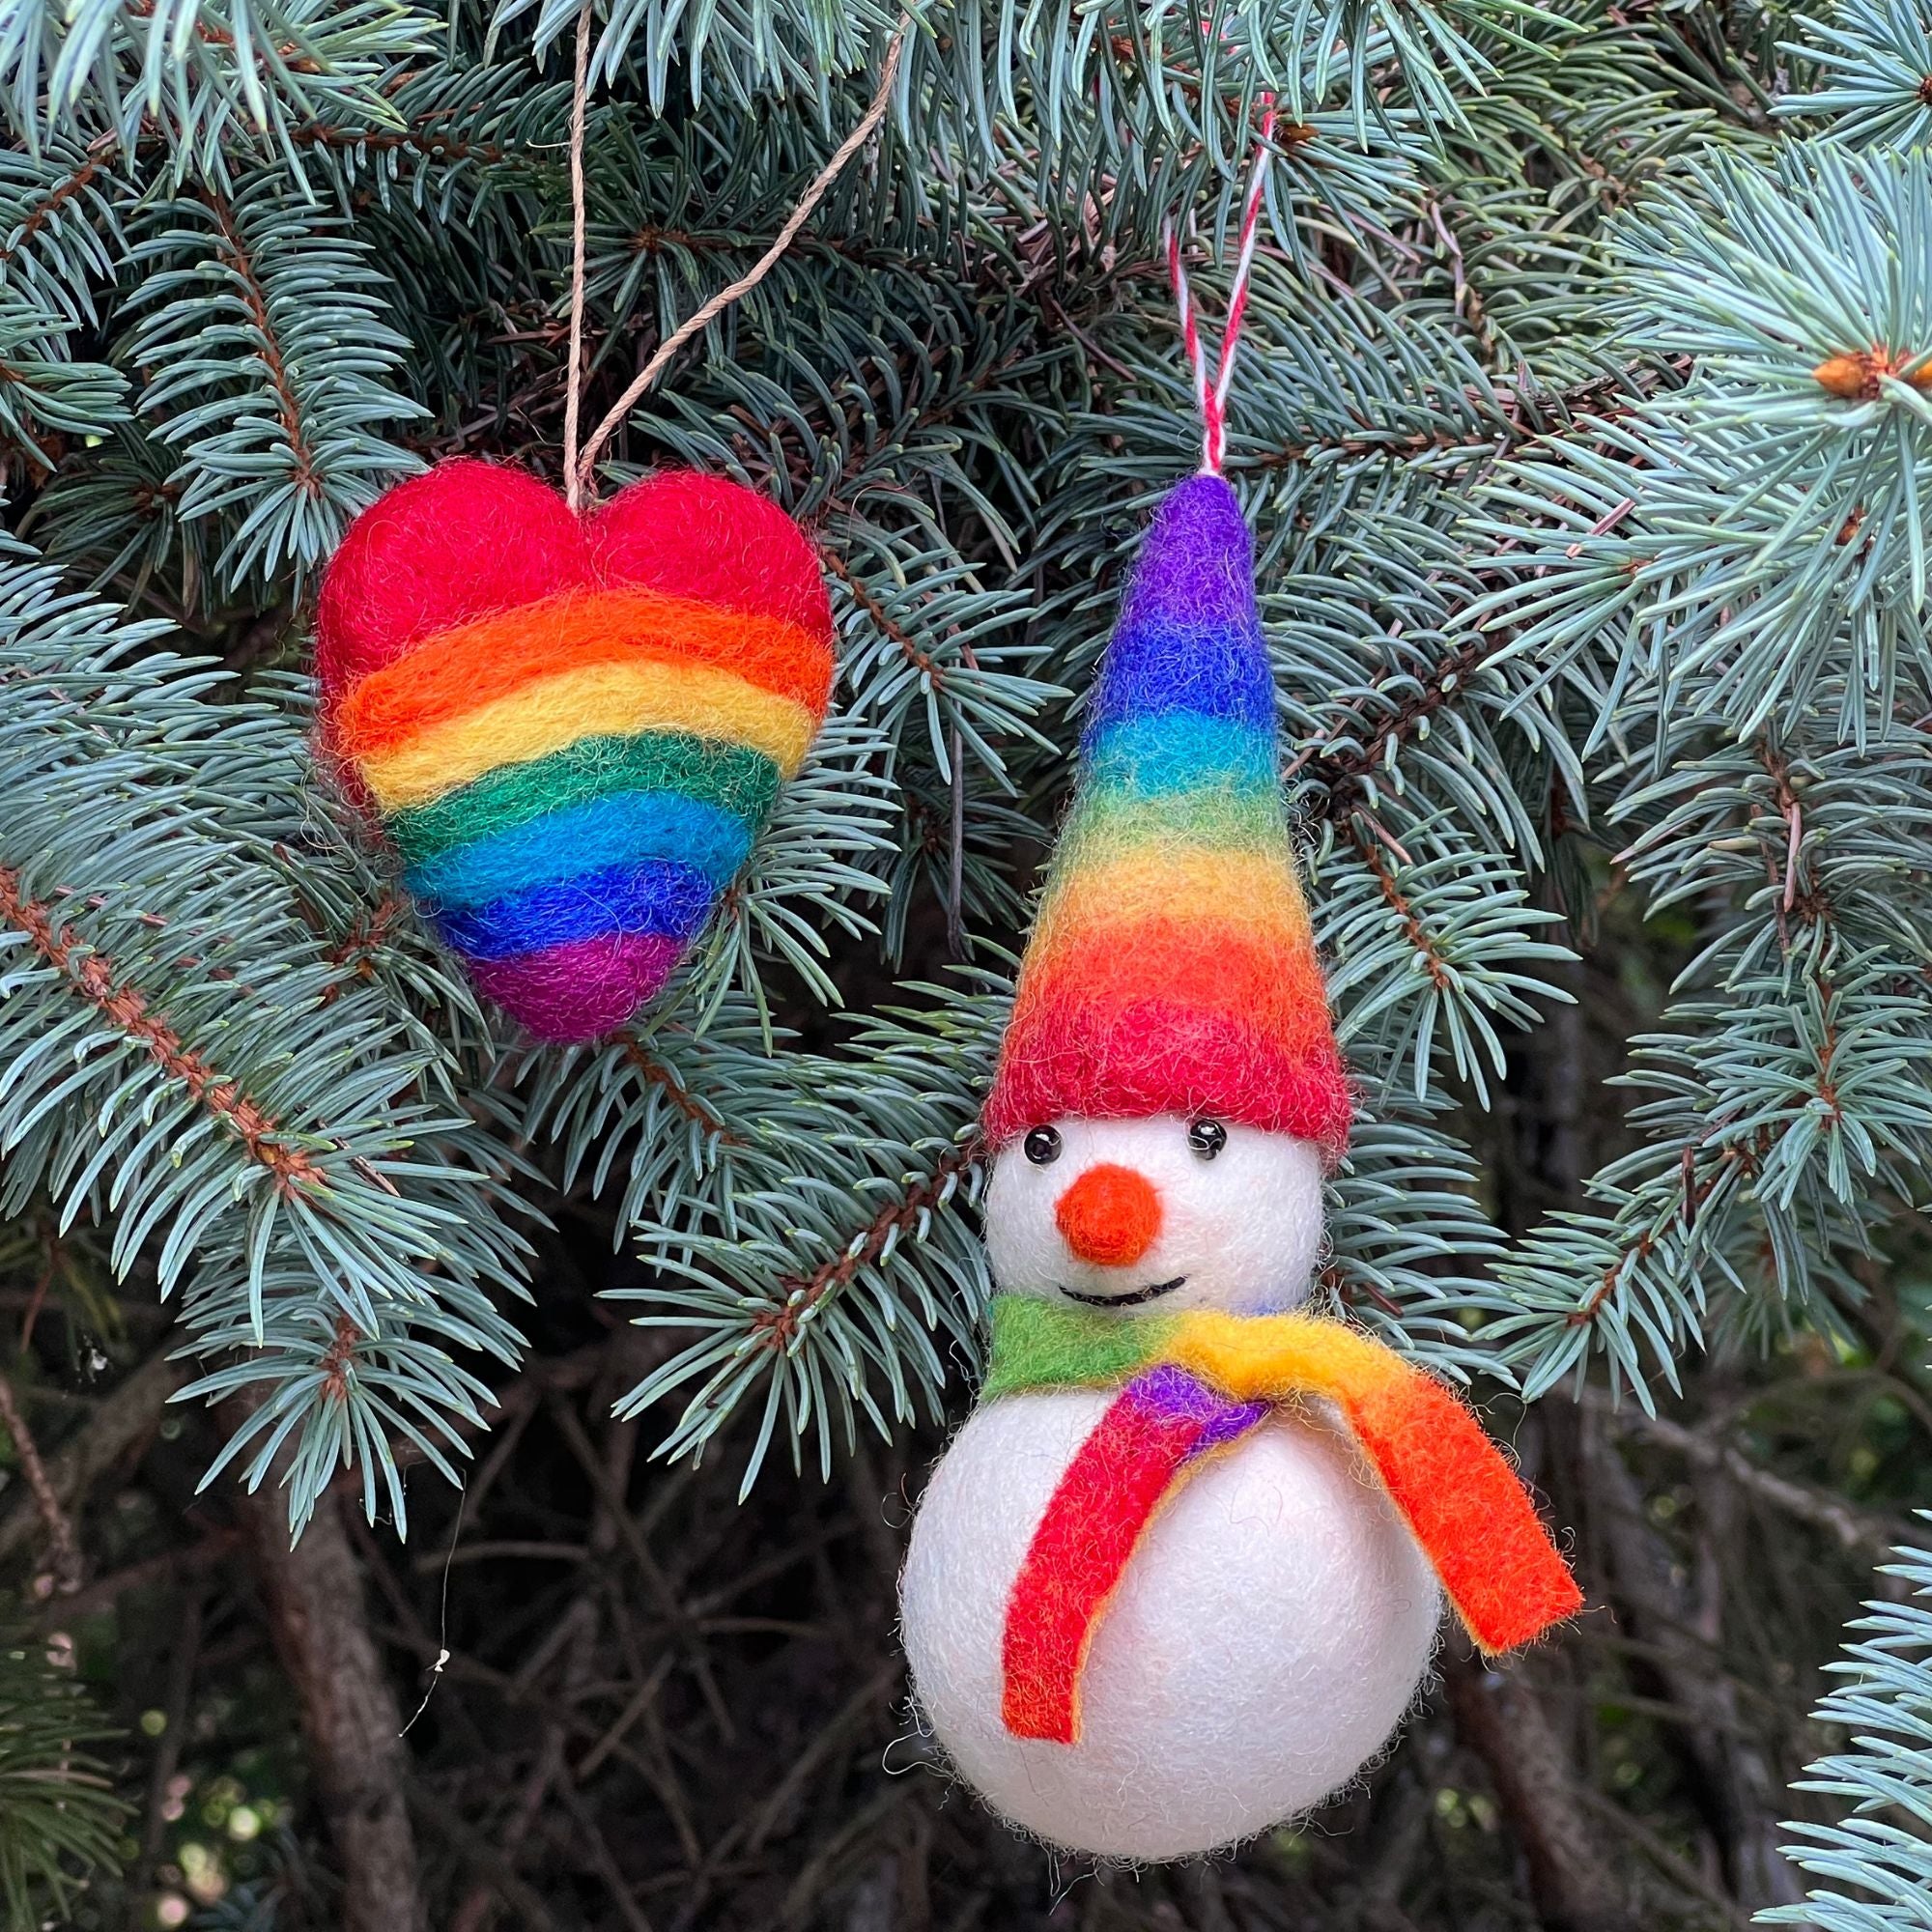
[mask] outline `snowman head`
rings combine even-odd
[[[993,1272],[1001,1289],[1121,1311],[1216,1308],[1250,1313],[1291,1308],[1306,1298],[1321,1236],[1322,1178],[1346,1146],[1351,1103],[1294,862],[1281,784],[1273,677],[1254,598],[1252,548],[1237,498],[1220,475],[1201,473],[1169,493],[1148,533],[1090,704],[1075,792],[1025,957],[983,1125],[996,1156],[984,1217]]]
[[[1217,1309],[1240,1314],[1282,1313],[1307,1300],[1323,1234],[1321,1150],[1313,1142],[1207,1116],[1162,1114],[1140,1119],[1096,1121],[1068,1117],[1035,1126],[1002,1151],[995,1160],[986,1206],[987,1245],[995,1282],[1003,1290],[1120,1313]]]

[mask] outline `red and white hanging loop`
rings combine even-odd
[[[1270,158],[1275,111],[1272,96],[1264,96],[1258,139],[1242,213],[1236,268],[1218,359],[1210,379],[1191,286],[1182,260],[1180,240],[1171,216],[1164,227],[1168,260],[1203,426],[1203,473],[1221,473],[1225,444],[1226,407],[1248,297],[1261,211]]]

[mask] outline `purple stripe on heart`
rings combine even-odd
[[[496,959],[468,961],[469,973],[479,989],[540,1038],[563,1041],[586,1038],[625,1024],[639,1006],[660,992],[686,946],[683,940],[660,934],[613,932],[547,948],[540,952]]]

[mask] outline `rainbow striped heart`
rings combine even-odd
[[[534,477],[466,458],[447,462],[385,494],[352,525],[324,577],[315,635],[324,756],[401,854],[406,885],[483,992],[540,1038],[586,1040],[622,1024],[659,992],[743,865],[783,781],[798,769],[823,718],[834,672],[831,609],[811,547],[788,516],[744,486],[684,470],[656,473],[582,519]]]

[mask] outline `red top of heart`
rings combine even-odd
[[[357,680],[402,657],[427,636],[571,588],[638,586],[789,622],[829,642],[834,633],[829,600],[811,546],[782,509],[741,484],[691,471],[665,470],[631,485],[600,508],[580,518],[551,487],[526,472],[473,459],[448,461],[390,492],[356,519],[330,563],[319,600],[315,662],[325,718]]]

